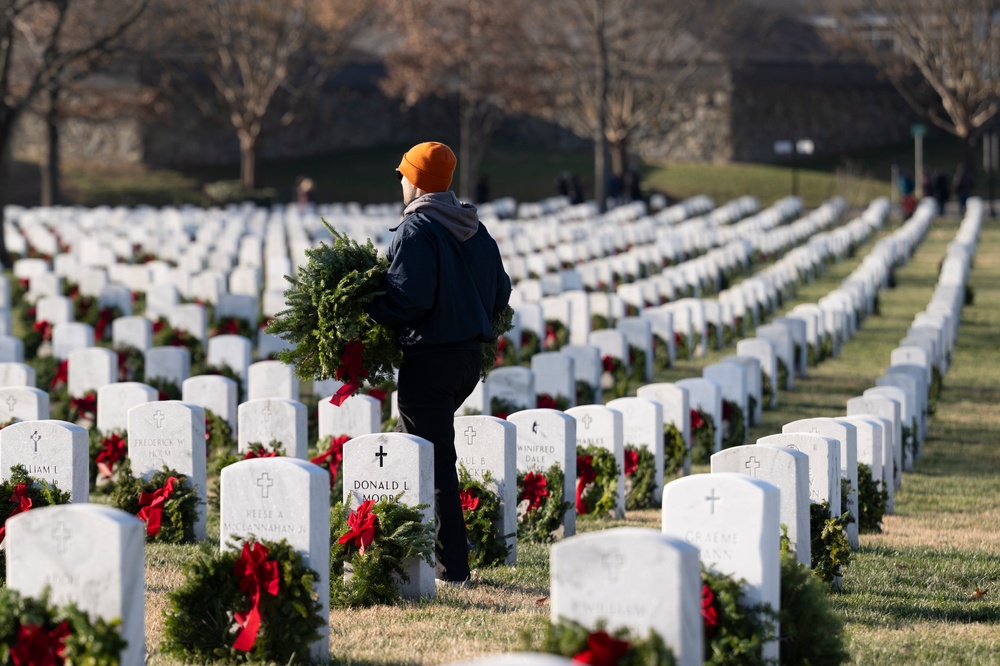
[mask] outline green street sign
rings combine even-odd
[[[922,137],[926,135],[927,131],[926,125],[922,124],[913,124],[911,127],[911,132],[912,136],[917,137]]]

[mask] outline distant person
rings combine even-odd
[[[477,178],[476,189],[476,203],[484,203],[490,201],[490,194],[488,178],[486,174],[480,173]]]
[[[312,202],[313,198],[313,193],[314,183],[312,179],[301,175],[296,181],[295,190],[295,196],[300,214],[304,212]]]
[[[937,171],[933,180],[933,195],[938,205],[938,211],[940,215],[944,214],[946,205],[951,195],[949,179],[945,171],[942,169]]]
[[[954,189],[959,205],[961,214],[965,215],[967,201],[971,194],[974,184],[974,176],[971,169],[962,165],[956,173],[954,183]]]
[[[570,198],[571,194],[571,178],[570,173],[564,170],[559,173],[556,183],[556,189],[559,196]]]
[[[624,177],[624,184],[623,188],[625,197],[629,201],[640,201],[644,200],[640,183],[640,177],[638,171],[633,168],[626,171]]]
[[[622,181],[620,177],[613,172],[611,172],[608,179],[606,196],[612,200],[615,205],[622,204]]]
[[[930,173],[928,171],[924,171],[922,176],[921,189],[922,197],[927,198],[932,197],[934,193],[933,189],[933,185]]]
[[[912,175],[907,168],[900,173],[898,184],[901,197],[905,197],[913,194],[915,190],[915,184]]]
[[[574,173],[571,177],[571,203],[575,205],[584,203],[585,197],[582,184],[578,175]]]

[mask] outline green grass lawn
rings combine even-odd
[[[995,336],[1000,327],[1000,226],[988,222],[971,279],[976,301],[965,309],[954,360],[935,414],[931,417],[924,452],[896,495],[896,514],[885,518],[883,534],[862,536],[861,544],[843,578],[844,588],[832,601],[845,618],[853,664],[997,664],[1000,611],[1000,485],[996,480],[1000,471],[1000,410],[1000,366],[996,362]],[[407,601],[397,606],[330,612],[331,655],[335,664],[434,664],[530,646],[548,622],[549,575],[547,546],[519,544],[517,566],[481,570],[479,584],[470,589],[445,589],[433,601]],[[750,440],[780,431],[782,424],[802,417],[843,415],[846,400],[873,385],[914,316],[931,298],[938,266],[957,229],[958,219],[938,220],[908,265],[897,271],[897,287],[882,293],[879,314],[867,317],[856,337],[845,345],[840,356],[811,369],[808,378],[797,380],[795,391],[782,391],[778,408],[764,413],[764,424],[751,429]],[[194,552],[191,547],[152,545],[147,550],[147,641],[153,665],[178,663],[157,652],[167,594],[182,579],[181,564]],[[783,305],[783,310],[827,294],[856,267],[888,228],[865,243],[854,256],[830,267]],[[625,521],[587,518],[577,522],[581,531],[633,525],[659,529],[659,510],[630,512]],[[657,382],[699,375],[702,367],[733,351],[729,348],[657,373]]]

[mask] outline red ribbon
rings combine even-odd
[[[110,307],[101,308],[95,327],[95,340],[103,340],[105,336],[105,332],[108,325],[113,321],[113,313]]]
[[[363,358],[364,344],[358,340],[354,340],[346,344],[345,349],[341,357],[339,366],[335,372],[335,378],[344,383],[330,399],[330,403],[339,406],[349,397],[357,392],[361,383],[361,378],[368,376],[368,372],[363,367]]]
[[[377,520],[377,516],[371,512],[375,500],[367,500],[355,511],[351,511],[348,518],[349,530],[339,537],[338,543],[343,544],[353,541],[354,545],[359,548],[359,553],[363,555],[368,545],[373,541]]]
[[[624,453],[624,470],[625,476],[631,476],[636,472],[638,465],[640,456],[638,450],[626,449]]]
[[[10,497],[10,501],[18,505],[8,514],[8,518],[31,509],[33,505],[33,500],[27,494],[27,483],[21,483],[16,485],[14,491]],[[6,524],[5,524],[0,527],[0,543],[5,539]]]
[[[97,455],[95,461],[98,469],[103,477],[108,478],[112,477],[114,465],[122,459],[126,454],[127,448],[127,441],[117,433],[114,433],[109,436],[104,438],[102,444],[104,448]]]
[[[473,511],[477,509],[480,503],[480,498],[473,494],[473,492],[466,490],[460,490],[460,500],[463,511]]]
[[[588,634],[588,649],[574,656],[572,662],[587,664],[594,666],[616,666],[628,651],[630,647],[630,643],[616,639],[603,631]]]
[[[53,326],[47,321],[38,321],[33,326],[33,330],[40,333],[43,340],[46,341],[51,340]]]
[[[241,556],[234,565],[234,574],[239,577],[240,590],[250,595],[251,607],[247,613],[235,613],[234,616],[241,629],[232,648],[242,651],[250,651],[253,647],[260,629],[261,621],[259,606],[262,590],[273,596],[278,595],[280,580],[278,562],[266,560],[270,552],[266,546],[256,542],[252,544],[244,543]]]
[[[313,464],[323,467],[325,462],[330,474],[330,486],[333,487],[341,464],[343,459],[343,446],[350,438],[346,435],[342,435],[331,440],[331,446],[324,452],[310,460]]]
[[[718,625],[718,614],[714,604],[715,598],[714,594],[711,589],[707,584],[703,584],[701,612],[703,617],[706,638],[710,638]]]
[[[78,416],[92,420],[96,419],[97,399],[96,393],[88,391],[85,395],[71,399],[71,406],[76,409]]]
[[[518,498],[519,502],[525,500],[529,502],[526,512],[530,512],[540,507],[543,499],[549,497],[549,493],[547,489],[547,480],[544,475],[533,472],[528,472],[523,481],[523,487]]]
[[[65,384],[68,380],[68,359],[61,361],[57,368],[50,385],[50,390],[56,390],[61,384]]]
[[[592,467],[593,456],[589,455],[577,456],[577,466],[576,509],[577,513],[581,514],[585,514],[589,513],[589,508],[583,500],[583,493],[586,486],[596,480],[597,475],[596,470]]]
[[[690,424],[692,432],[696,431],[705,425],[705,421],[697,410],[691,408],[690,413]]]
[[[260,451],[259,453],[253,449],[249,449],[246,453],[244,459],[245,460],[261,458],[272,458],[278,456],[278,452],[274,450],[269,451],[265,450]]]
[[[137,515],[139,519],[147,522],[147,535],[156,536],[159,532],[161,527],[163,506],[173,491],[175,484],[179,481],[174,477],[169,477],[164,487],[151,493],[141,493],[139,501],[141,508]]]
[[[550,395],[546,393],[540,393],[536,399],[536,407],[540,409],[558,409],[557,404],[555,399]]]
[[[61,666],[64,662],[65,640],[71,633],[68,623],[63,621],[51,630],[46,630],[42,625],[23,624],[19,627],[16,642],[10,648],[10,656],[14,666]]]

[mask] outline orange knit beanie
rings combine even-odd
[[[457,160],[452,150],[445,144],[434,142],[425,142],[415,146],[404,154],[398,168],[411,184],[426,192],[438,192],[447,191],[451,183]]]

